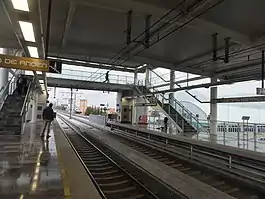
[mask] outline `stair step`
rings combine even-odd
[[[21,134],[21,130],[19,131],[0,131],[0,135],[15,135],[13,134],[17,135],[20,135]]]

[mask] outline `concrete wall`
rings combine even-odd
[[[136,119],[135,117],[135,123],[147,124],[147,123],[148,107],[144,106],[140,106],[136,105],[138,106],[134,106],[135,115]],[[146,102],[144,98],[143,97],[139,97],[135,99],[135,103],[138,104],[145,104]]]
[[[45,107],[46,109],[47,103],[47,94],[45,93],[41,94],[38,95],[37,110],[37,122],[42,121],[42,113],[44,109]]]
[[[120,122],[121,122],[121,116],[122,102],[122,92],[118,92],[117,94],[116,103],[116,109],[118,117],[117,115],[117,121]]]

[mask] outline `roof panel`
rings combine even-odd
[[[2,5],[2,3],[0,3],[0,25],[1,29],[0,34],[0,47],[10,48],[19,47],[19,46],[16,39],[14,32],[7,16],[5,11]]]

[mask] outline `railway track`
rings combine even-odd
[[[175,154],[171,152],[164,150],[162,145],[161,147],[156,144],[154,144],[148,140],[138,139],[135,137],[130,138],[130,135],[118,133],[115,133],[114,136],[119,139],[119,141],[126,145],[131,147],[136,150],[158,161],[163,163],[168,166],[188,175],[219,190],[226,193],[231,196],[240,199],[265,199],[265,193],[248,186],[238,181],[231,178],[224,177],[219,173],[208,168],[201,166],[193,164],[191,162],[184,160],[180,158]],[[83,120],[77,120],[80,122],[86,124]]]
[[[78,133],[75,126],[71,124],[67,123],[67,121],[60,117],[60,118],[66,125],[72,129],[71,133],[62,129],[71,145],[75,151],[83,165],[86,169],[102,197],[108,199],[158,199],[158,197],[154,194],[142,184],[138,181],[126,171],[117,164],[102,151],[87,139],[83,136]]]
[[[185,160],[179,157],[175,154],[166,149],[166,147],[158,144],[150,142],[150,140],[139,138],[129,135],[130,134],[116,132],[113,136],[120,140],[119,141],[128,146],[152,158],[157,160],[166,165],[190,176],[219,190],[226,193],[231,196],[235,198],[242,199],[265,199],[265,195],[264,192],[254,188],[255,187],[250,187],[239,181],[231,178],[224,177],[220,173],[213,170],[205,167],[198,164],[194,164],[188,160]],[[87,125],[89,125],[83,121],[78,119],[76,120]]]
[[[168,166],[188,175],[200,181],[210,185],[215,188],[221,191],[226,193],[231,196],[240,199],[265,199],[265,194],[243,185],[239,182],[223,177],[219,174],[209,169],[195,165],[187,161],[183,160],[179,158],[175,154],[168,152],[164,152],[163,149],[159,149],[159,147],[150,145],[150,142],[145,142],[139,143],[139,141],[133,140],[128,137],[121,136],[118,134],[113,134],[118,138],[120,142],[129,146],[138,151],[143,153],[148,156],[158,161],[163,163]]]

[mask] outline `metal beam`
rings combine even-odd
[[[190,90],[200,88],[209,88],[213,86],[217,86],[221,85],[237,83],[238,82],[249,81],[249,79],[244,77],[239,79],[233,80],[226,80],[213,83],[208,83],[196,85],[193,85],[179,88],[171,89],[161,90],[150,93],[151,94],[165,93],[176,92],[186,90]]]
[[[129,44],[131,43],[131,38],[132,24],[132,10],[130,10],[129,12],[128,10],[127,17],[127,23],[126,38],[126,43]]]
[[[99,46],[94,47],[93,44],[87,43],[86,45],[68,44],[68,48],[63,49],[53,46],[50,47],[50,51],[49,55],[55,57],[59,54],[62,58],[63,57],[67,59],[78,59],[74,57],[80,57],[83,55],[88,55],[93,58],[101,58],[106,59],[107,64],[107,60],[111,58],[116,54],[118,50],[113,48],[111,48],[108,46],[100,46],[100,49],[95,49],[95,48],[99,48]],[[143,55],[145,56],[139,55],[141,56],[136,56],[131,59],[127,63],[121,64],[130,67],[128,63],[135,63],[135,67],[143,64],[148,63],[154,67],[161,67],[175,70],[179,70],[178,69],[173,63],[162,60],[158,60],[160,59],[156,56],[150,56],[147,54]],[[179,71],[186,72],[187,72],[195,74],[207,76],[208,73],[203,71],[200,69],[193,69],[192,71],[187,68]],[[119,64],[112,64],[115,65],[121,65]],[[68,56],[71,55],[71,58]]]
[[[74,80],[59,78],[51,77],[47,77],[47,85],[50,87],[70,88],[78,89],[93,90],[99,90],[101,91],[106,90],[106,84],[105,84],[101,82],[86,81],[80,80]],[[135,86],[132,83],[131,85],[110,83],[107,86],[109,90],[115,92],[129,90],[133,90]]]
[[[173,83],[177,85],[177,84],[186,83],[188,80],[190,82],[203,79],[207,78],[209,77],[200,76],[198,77],[196,77],[182,80],[176,81]],[[153,88],[157,88],[161,87],[168,86],[171,84],[169,83],[164,83],[166,84],[162,84],[151,87]]]
[[[229,53],[230,41],[230,37],[226,37],[228,38],[225,38],[225,55],[224,62],[227,63],[229,62]]]
[[[66,21],[64,30],[62,38],[62,47],[65,47],[68,35],[69,30],[72,24],[73,18],[75,13],[76,7],[75,3],[74,2],[70,2],[69,5],[69,7]]]
[[[128,72],[132,72],[133,74],[134,70],[130,69],[126,69],[126,67],[122,68],[121,67],[109,66],[105,65],[107,64],[101,63],[96,64],[91,64],[87,61],[79,60],[66,60],[63,58],[59,57],[57,58],[53,57],[49,57],[49,60],[58,61],[62,62],[64,64],[80,66],[95,68],[99,68],[108,70],[110,69],[118,71]]]
[[[264,57],[264,50],[262,50],[261,54],[262,52],[261,59],[261,88],[264,88],[264,67],[265,63],[263,62],[265,62]]]
[[[45,47],[44,36],[44,32],[43,21],[41,8],[42,8],[41,4],[41,0],[38,0],[38,9],[35,10],[38,10],[39,22],[40,39],[41,43],[41,47],[42,51],[39,52],[41,52],[40,54],[43,59],[45,58]]]
[[[265,101],[265,96],[252,96],[250,97],[237,97],[223,98],[213,99],[212,101],[215,103],[232,103],[247,102],[256,102]]]
[[[213,61],[217,61],[217,53],[218,49],[217,51],[218,42],[217,44],[218,40],[217,38],[218,34],[219,33],[216,33],[212,35],[212,49],[213,57]]]
[[[16,12],[12,12],[13,8],[12,4],[11,6],[11,1],[5,0],[4,0],[0,3],[2,3],[2,6],[5,11],[7,17],[12,28],[18,43],[22,50],[25,56],[29,56],[29,52],[27,48],[24,40],[23,37],[22,33],[18,25],[17,21]]]
[[[151,15],[147,15],[149,16],[146,16],[145,29],[145,42],[144,45],[145,43],[145,48],[149,48],[150,42],[150,25]]]
[[[51,18],[52,4],[52,0],[49,0],[48,5],[48,9],[47,24],[46,32],[45,49],[45,59],[47,59],[49,51],[50,34],[51,22]]]

